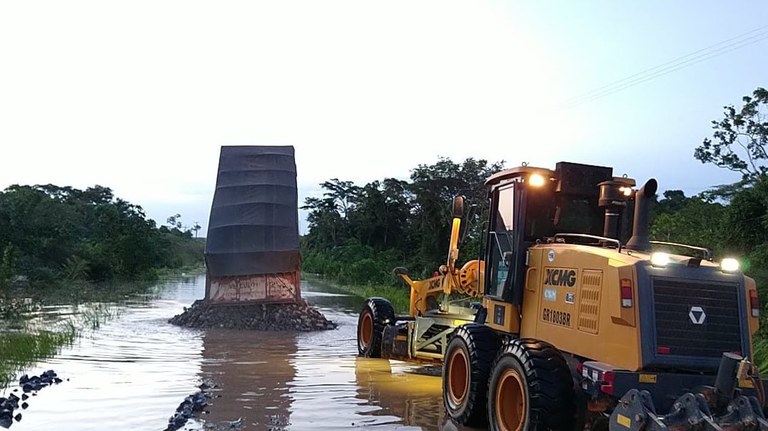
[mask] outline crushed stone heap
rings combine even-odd
[[[275,331],[310,331],[335,329],[337,324],[328,320],[317,310],[302,300],[296,303],[230,304],[216,304],[197,299],[190,308],[185,307],[184,312],[169,319],[169,323],[180,326],[195,328],[221,328]]]

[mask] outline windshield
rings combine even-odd
[[[602,235],[603,225],[603,210],[599,208],[596,198],[562,195],[555,196],[554,192],[541,191],[536,193],[529,193],[528,198],[526,216],[525,241],[533,241],[553,236],[557,233],[581,233],[595,235]]]

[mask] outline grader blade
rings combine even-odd
[[[734,399],[720,411],[722,415],[713,415],[704,395],[700,394],[687,393],[679,397],[674,403],[669,413],[661,416],[657,414],[651,398],[648,392],[632,389],[625,394],[618,403],[611,416],[609,424],[609,431],[768,431],[768,424],[758,401],[755,397],[739,396]]]
[[[649,392],[632,389],[623,396],[612,413],[610,421],[609,431],[725,431],[713,419],[703,396],[687,393],[677,399],[669,413],[658,417]]]
[[[609,422],[609,431],[667,431],[669,429],[657,416],[650,394],[644,390],[631,389],[622,397],[614,409]]]
[[[680,431],[700,431],[723,431],[723,429],[713,418],[703,395],[699,394],[686,393],[677,399],[674,403],[671,411],[660,419],[665,423],[669,430]]]
[[[759,405],[758,400],[754,397],[739,396],[730,403],[726,409],[727,413],[718,418],[718,422],[724,431],[740,431],[744,430],[753,431],[768,431],[768,424]]]

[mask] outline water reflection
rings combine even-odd
[[[55,358],[34,364],[26,372],[36,374],[53,368],[65,381],[58,385],[43,389],[39,395],[28,400],[29,408],[24,411],[22,420],[12,426],[14,430],[55,431],[63,430],[84,431],[110,429],[163,430],[169,418],[183,398],[195,391],[202,358],[201,331],[179,328],[166,323],[170,313],[178,313],[188,301],[179,301],[181,284],[169,283],[161,297],[150,302],[138,301],[121,304],[119,314],[113,319],[102,323],[98,330],[87,332],[70,347],[66,348]],[[54,322],[76,312],[78,307],[50,307],[51,314],[43,321]],[[187,429],[201,429],[200,424],[190,423]],[[3,396],[18,388],[13,386],[8,388]]]
[[[36,374],[51,368],[70,381],[43,390],[31,400],[21,422],[14,424],[12,429],[22,431],[126,429],[131,430],[162,430],[183,398],[194,392],[202,381],[210,379],[217,385],[215,397],[200,421],[192,421],[183,429],[200,431],[204,427],[227,429],[228,423],[242,418],[241,430],[349,430],[363,427],[381,430],[457,430],[446,418],[442,404],[440,378],[416,374],[417,366],[403,362],[357,357],[356,338],[357,314],[364,300],[304,282],[301,295],[339,326],[334,330],[304,333],[239,331],[219,329],[204,331],[176,327],[167,323],[168,319],[204,295],[205,280],[202,276],[171,281],[144,296],[112,305],[120,309],[115,316],[65,350],[54,359],[36,364],[25,371]],[[39,317],[47,325],[78,313],[78,308],[68,306],[48,307]]]
[[[357,396],[373,405],[378,405],[382,409],[372,411],[371,415],[393,417],[406,424],[417,426],[423,429],[436,429],[441,423],[443,414],[442,409],[435,408],[435,402],[440,396],[440,387],[435,377],[414,374],[410,367],[398,367],[398,363],[393,364],[385,360],[361,358],[357,358],[355,362],[355,374],[358,387]]]
[[[203,336],[203,355],[204,361],[201,368],[202,375],[207,379],[213,380],[217,387],[215,391],[216,396],[209,410],[210,414],[204,417],[207,422],[219,425],[242,418],[244,429],[267,429],[280,430],[289,425],[290,408],[292,401],[289,392],[289,383],[295,379],[296,369],[288,358],[297,351],[295,337],[277,332],[264,332],[221,330],[210,330]]]

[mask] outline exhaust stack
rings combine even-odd
[[[629,249],[639,251],[650,251],[649,227],[650,221],[650,205],[649,198],[655,195],[658,185],[656,180],[652,178],[645,183],[635,194],[635,204],[632,236],[625,246]]]

